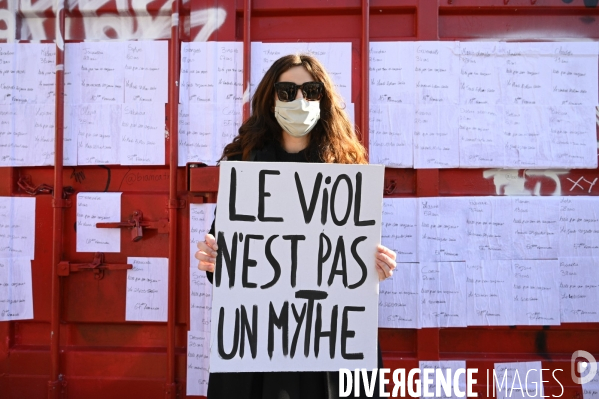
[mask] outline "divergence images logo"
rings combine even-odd
[[[578,350],[572,354],[571,361],[571,374],[573,382],[577,384],[585,384],[591,381],[595,376],[597,372],[597,364],[595,359],[593,355],[586,351],[582,350]],[[578,362],[578,373],[582,376],[580,377],[576,376],[575,366],[577,358],[583,358],[587,361]],[[588,373],[584,377],[583,374],[588,367],[589,369]]]

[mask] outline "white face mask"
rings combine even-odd
[[[314,128],[320,117],[320,105],[319,101],[308,101],[302,98],[289,102],[283,102],[277,99],[275,103],[275,118],[283,129],[292,136],[297,137],[301,137],[307,134]]]

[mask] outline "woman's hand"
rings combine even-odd
[[[210,234],[205,234],[205,240],[197,243],[198,250],[195,254],[195,258],[199,260],[198,269],[209,272],[214,272],[215,265],[218,247],[214,236]]]
[[[396,267],[396,253],[392,250],[382,245],[378,245],[377,250],[376,259],[376,269],[379,276],[379,281],[382,281],[392,276],[393,272]]]

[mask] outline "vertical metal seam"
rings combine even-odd
[[[61,279],[56,271],[63,255],[63,239],[64,207],[62,202],[63,188],[64,105],[64,68],[57,67],[64,64],[64,46],[65,18],[64,0],[55,0],[55,16],[56,20],[55,27],[56,64],[55,79],[55,146],[54,169],[53,212],[53,234],[51,286],[50,354],[51,370],[48,385],[48,398],[53,399],[59,398],[61,393],[61,381],[59,381],[60,367],[59,349],[60,341],[60,307]]]
[[[244,49],[243,56],[243,110],[243,121],[247,120],[250,115],[250,88],[251,66],[251,38],[250,34],[251,24],[251,0],[244,0],[244,15],[243,30],[244,34],[243,39],[243,45]]]
[[[180,39],[179,34],[180,24],[171,24],[171,38],[169,96],[169,136],[170,140],[169,155],[169,170],[170,174],[169,197],[167,207],[169,214],[169,251],[168,274],[168,301],[167,324],[167,371],[165,389],[165,398],[175,399],[177,392],[175,379],[176,309],[176,284],[178,260],[177,253],[178,226],[177,222],[178,214],[177,180],[178,158],[178,113],[179,91],[180,55]],[[179,14],[180,0],[174,0],[172,4],[172,18]]]
[[[361,53],[362,59],[361,66],[362,70],[361,83],[361,112],[362,136],[363,144],[367,151],[369,159],[369,41],[369,0],[362,0],[362,49]]]

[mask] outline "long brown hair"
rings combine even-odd
[[[319,161],[327,163],[354,164],[367,164],[366,151],[358,139],[357,133],[348,118],[341,105],[342,101],[333,86],[331,79],[322,64],[314,57],[304,54],[286,55],[274,62],[260,82],[252,99],[252,115],[240,126],[238,136],[224,148],[221,160],[237,155],[241,155],[242,160],[248,160],[252,151],[262,149],[270,142],[277,142],[282,145],[282,129],[274,117],[274,85],[278,80],[281,74],[295,66],[302,66],[310,73],[314,80],[324,83],[324,92],[320,102],[320,119],[310,133],[310,139],[306,154],[316,154]]]

